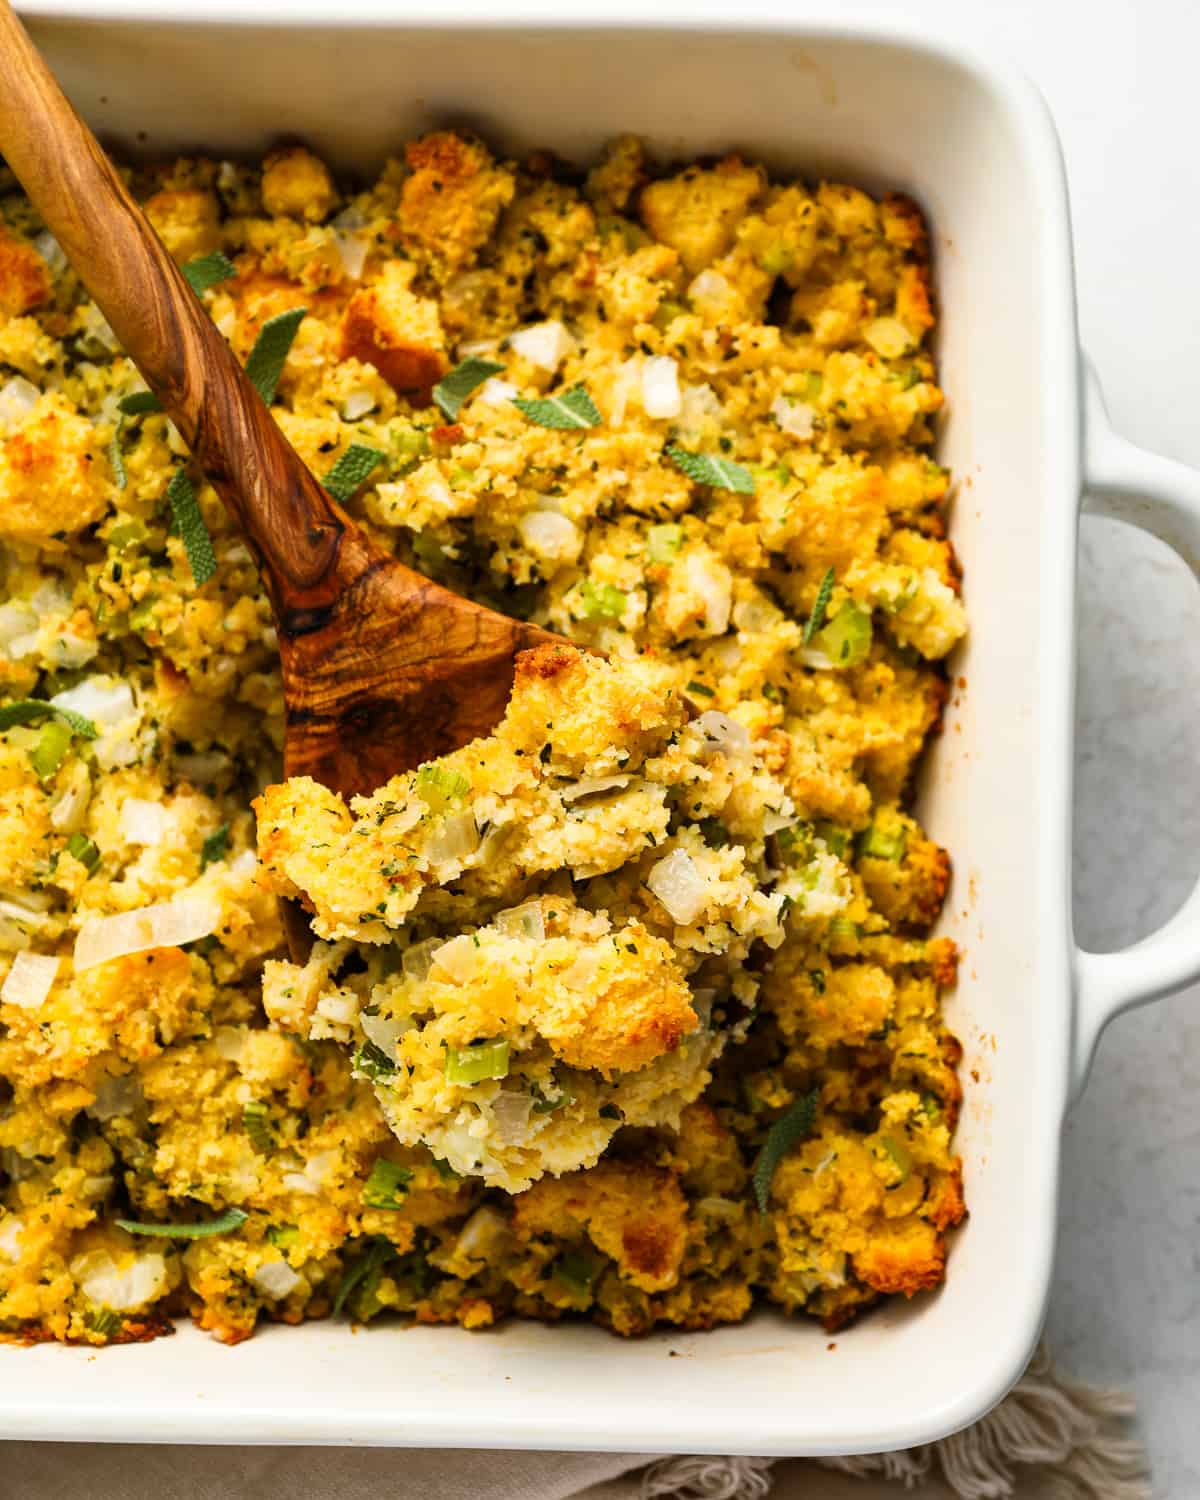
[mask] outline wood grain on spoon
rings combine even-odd
[[[511,692],[515,653],[556,638],[450,593],[395,560],[365,534],[311,474],[285,437],[86,125],[75,113],[5,0],[0,0],[0,150],[91,295],[244,532],[257,555],[278,629],[286,719],[284,773],[308,775],[345,794],[371,790],[395,773],[460,746],[495,727]]]

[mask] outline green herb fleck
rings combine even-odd
[[[696,483],[744,494],[753,494],[755,488],[753,476],[749,469],[731,460],[713,455],[691,452],[671,443],[665,450],[668,457],[690,479]]]
[[[826,570],[820,582],[812,611],[804,628],[802,639],[802,644],[807,645],[812,641],[813,636],[823,627],[835,580],[835,570],[831,567]]]
[[[411,1170],[381,1158],[374,1163],[362,1191],[362,1201],[365,1206],[380,1210],[393,1211],[403,1209],[408,1184],[414,1175]]]
[[[96,1335],[105,1339],[110,1339],[119,1332],[123,1325],[123,1317],[110,1307],[94,1305],[87,1310],[84,1318],[85,1326]]]
[[[372,1286],[377,1283],[382,1267],[397,1254],[394,1245],[382,1237],[369,1240],[363,1255],[349,1265],[344,1272],[335,1295],[331,1316],[336,1317],[340,1315],[350,1295],[362,1284]]]
[[[514,398],[513,404],[535,425],[554,430],[584,430],[600,425],[602,416],[583,384],[578,384],[560,395],[530,400]]]
[[[299,327],[307,312],[307,308],[294,308],[274,316],[263,324],[246,363],[245,371],[266,405],[270,405],[273,401],[284,366]]]
[[[353,1056],[352,1068],[355,1073],[373,1082],[383,1078],[391,1077],[396,1071],[396,1065],[384,1051],[370,1040],[365,1040]]]
[[[807,1094],[796,1099],[772,1125],[756,1160],[753,1171],[753,1186],[760,1211],[766,1214],[773,1177],[781,1161],[791,1148],[810,1133],[814,1122],[820,1089],[815,1088]]]
[[[98,732],[96,725],[88,718],[74,710],[41,700],[26,699],[12,701],[0,706],[0,732],[18,725],[30,725],[47,718],[57,719],[67,726],[73,734],[89,740],[97,738]]]
[[[119,1218],[115,1220],[116,1225],[131,1234],[176,1239],[197,1239],[229,1233],[240,1227],[248,1219],[248,1214],[240,1208],[231,1207],[216,1218],[202,1223],[149,1223]]]
[[[201,870],[205,869],[210,864],[222,861],[227,855],[230,843],[230,826],[227,822],[222,824],[211,834],[204,839],[201,851]]]
[[[176,468],[165,495],[171,508],[176,528],[183,542],[194,581],[198,587],[202,585],[215,573],[216,562],[211,540],[199,508],[193,484],[183,468]]]
[[[493,376],[503,373],[505,368],[503,364],[477,357],[470,357],[460,363],[444,377],[433,389],[433,399],[449,422],[455,421],[465,399],[480,386]]]
[[[121,398],[118,403],[118,410],[121,414],[131,416],[162,412],[162,405],[157,396],[149,390],[144,390],[132,393]]]
[[[324,477],[322,482],[327,491],[342,504],[346,503],[376,468],[387,457],[382,451],[365,445],[354,443],[349,446]]]
[[[182,266],[182,273],[195,294],[199,296],[212,287],[223,281],[233,278],[237,273],[236,267],[229,258],[220,251],[214,251],[208,254],[194,258]]]
[[[711,698],[715,696],[715,690],[701,682],[697,680],[691,680],[686,684],[685,692],[697,694],[706,697]]]

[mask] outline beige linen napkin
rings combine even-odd
[[[240,1448],[8,1443],[0,1454],[0,1500],[396,1500],[718,1500],[896,1500],[903,1494],[930,1500],[1150,1500],[1142,1449],[1121,1430],[1134,1411],[1127,1395],[1077,1384],[1057,1375],[1041,1351],[1014,1392],[981,1422],[941,1443],[902,1453],[826,1461],[702,1458],[649,1459],[639,1455],[328,1448]]]

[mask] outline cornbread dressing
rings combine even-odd
[[[493,734],[349,803],[308,779],[280,780],[283,712],[274,626],[250,552],[11,177],[0,188],[0,1336],[106,1344],[162,1334],[183,1314],[230,1343],[269,1320],[398,1312],[425,1323],[585,1315],[622,1334],[738,1321],[757,1296],[838,1327],[881,1297],[937,1286],[964,1203],[954,1143],[959,1049],[940,1012],[957,964],[952,942],[934,936],[950,862],[912,815],[912,772],[947,696],[943,659],[966,629],[945,514],[949,476],[932,458],[936,386],[926,233],[911,201],[778,181],[742,158],[658,169],[633,137],[616,141],[584,177],[547,156],[500,162],[478,141],[443,131],[410,144],[366,191],[348,191],[303,147],[274,151],[259,168],[195,159],[128,172],[132,189],[241,360],[289,327],[272,411],[295,448],[377,540],[431,578],[569,640],[521,656],[509,710]],[[303,901],[316,938],[306,963],[285,957],[277,898]]]

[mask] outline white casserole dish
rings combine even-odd
[[[1052,1262],[1061,1122],[1103,1026],[1118,1010],[1177,988],[1200,975],[1200,896],[1160,932],[1122,955],[1085,956],[1071,942],[1069,840],[1076,520],[1082,491],[1175,544],[1190,561],[1200,555],[1200,477],[1114,439],[1082,372],[1077,342],[1067,204],[1055,130],[1031,85],[956,44],[930,43],[880,24],[813,24],[755,18],[654,27],[611,6],[573,6],[571,22],[536,26],[515,6],[446,6],[433,26],[411,5],[330,7],[290,0],[174,5],[164,0],[33,0],[22,8],[68,91],[97,130],[127,148],[253,153],[278,136],[301,135],[341,167],[368,166],[431,123],[468,122],[504,148],[544,145],[583,158],[616,131],[635,130],[668,157],[742,147],[778,168],[912,191],[931,217],[941,315],[941,379],[950,399],[941,455],[960,478],[952,532],[964,564],[973,635],[953,670],[965,679],[926,771],[922,817],[957,860],[945,927],[966,950],[950,1018],[964,1044],[967,1102],[959,1135],[971,1218],[954,1242],[947,1285],[938,1295],[887,1307],[832,1341],[817,1327],[763,1313],[741,1327],[621,1342],[593,1328],[512,1324],[482,1337],[448,1329],[269,1328],[232,1351],[185,1327],[173,1339],[106,1350],[0,1347],[0,1436],[77,1440],[383,1444],[805,1454],[872,1452],[931,1440],[979,1417],[1017,1378],[1039,1332]]]

